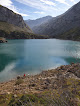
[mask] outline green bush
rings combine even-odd
[[[19,85],[23,83],[23,79],[20,78],[19,80],[18,78],[16,82],[15,85]]]

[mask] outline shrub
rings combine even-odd
[[[23,79],[20,78],[19,80],[18,78],[16,82],[15,85],[19,85],[23,83]]]

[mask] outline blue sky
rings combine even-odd
[[[49,15],[53,16],[54,17],[59,15],[63,13],[67,10],[72,6],[78,2],[80,1],[80,0],[0,0],[0,4],[6,7],[7,7],[17,13],[22,15],[25,20],[30,19],[35,19]]]

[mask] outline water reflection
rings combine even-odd
[[[70,64],[72,62],[80,62],[80,42],[69,41],[52,39],[48,39],[46,40],[9,40],[8,43],[4,44],[0,44],[0,76],[0,80],[2,81],[7,80],[11,78],[13,78],[20,74],[20,75],[26,73],[33,74],[40,73],[42,70],[54,68],[59,66],[62,65]]]

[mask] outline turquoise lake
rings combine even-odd
[[[66,65],[71,63],[74,62],[80,62],[80,42],[74,41],[62,40],[52,39],[38,40],[32,39],[34,40],[8,40],[8,43],[4,43],[0,44],[0,81],[6,81],[11,79],[14,78],[19,75],[23,75],[24,73],[29,74],[35,74],[39,73],[43,70],[55,68],[62,65]]]

